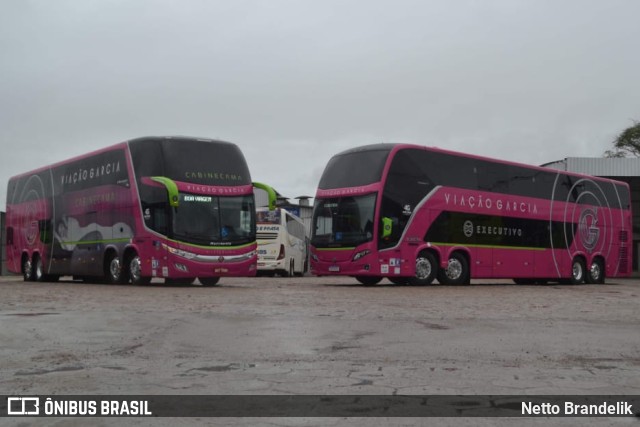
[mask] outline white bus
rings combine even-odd
[[[272,276],[277,273],[283,276],[303,275],[307,268],[307,238],[304,224],[300,218],[281,208],[270,210],[266,208],[258,208],[256,217],[258,252],[258,273]]]

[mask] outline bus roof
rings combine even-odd
[[[35,169],[29,170],[11,177],[9,181],[46,170],[50,168],[54,168],[62,165],[80,160],[113,150],[122,149],[126,148],[128,144],[151,140],[166,140],[170,139],[177,140],[204,141],[220,144],[237,145],[230,142],[205,138],[182,136],[145,136],[124,141],[95,150],[59,161],[54,163],[48,164]]]
[[[499,163],[548,172],[553,172],[571,176],[580,177],[588,176],[604,182],[608,182],[621,183],[628,187],[626,182],[604,177],[593,176],[575,172],[567,171],[541,166],[534,165],[513,161],[505,160],[497,158],[478,155],[457,151],[431,146],[427,146],[409,143],[379,143],[355,147],[335,154],[333,157],[361,152],[376,151],[383,151],[387,150],[392,154],[400,150],[407,149],[417,149],[435,152],[486,161]]]

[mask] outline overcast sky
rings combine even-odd
[[[619,132],[640,118],[640,0],[342,0],[241,1],[237,0],[0,0],[0,210],[5,210],[6,184],[12,175],[135,137],[154,135],[185,135],[222,139],[238,144],[247,157],[253,180],[269,183],[285,196],[314,195],[321,172],[330,156],[349,147],[380,142],[411,142],[534,164],[575,156],[600,156]]]

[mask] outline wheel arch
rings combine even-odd
[[[135,255],[133,254],[139,254],[139,251],[137,246],[133,245],[128,245],[124,250],[122,255],[122,259],[126,262],[126,260],[131,259],[129,258]]]
[[[117,255],[115,256],[120,256],[116,247],[112,245],[108,245],[104,251],[103,258],[103,264],[106,263],[107,259],[109,258],[111,254],[115,253]]]
[[[449,258],[455,253],[460,253],[465,257],[468,264],[470,271],[472,267],[471,260],[472,256],[469,248],[462,246],[452,246],[446,248],[448,249],[444,252],[444,256],[439,259],[441,268],[446,268],[448,263]]]
[[[437,265],[441,265],[443,257],[442,248],[428,244],[426,245],[422,245],[418,247],[415,251],[413,258],[415,259],[420,256],[420,254],[427,252],[432,254],[436,259]]]

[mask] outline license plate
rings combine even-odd
[[[338,272],[340,271],[340,267],[338,266],[330,266],[328,270],[331,272]]]

